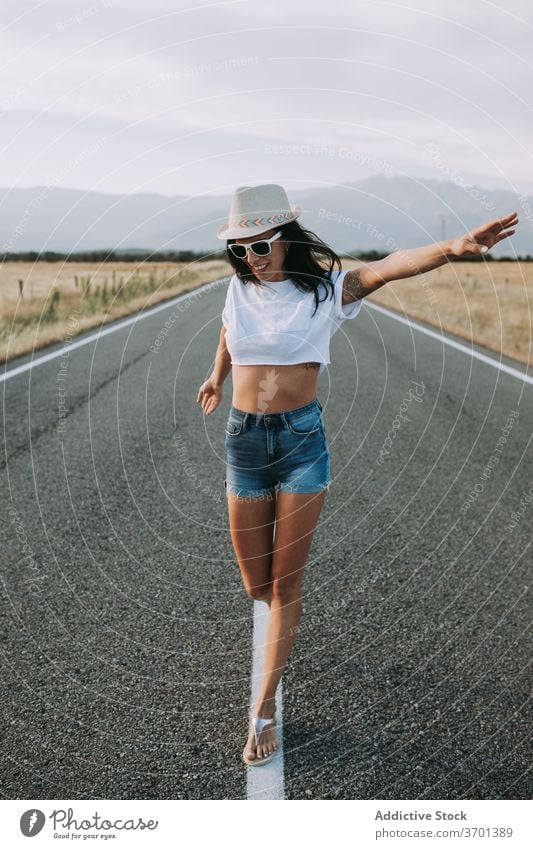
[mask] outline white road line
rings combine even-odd
[[[493,357],[488,356],[477,351],[448,337],[443,334],[413,320],[404,317],[382,306],[375,303],[369,303],[368,306],[416,330],[447,345],[463,352],[476,359],[497,369],[521,380],[531,385],[533,384],[533,377],[517,369],[499,362]],[[527,372],[527,365],[524,366]]]
[[[247,799],[252,800],[284,800],[284,779],[282,711],[282,681],[280,681],[276,693],[276,726],[279,743],[279,747],[275,756],[269,763],[259,766],[246,766],[247,774]],[[253,655],[250,712],[253,709],[261,681],[264,664],[267,624],[269,608],[266,602],[260,601],[254,601],[253,620]]]
[[[3,372],[0,376],[0,383],[8,380],[35,367],[62,356],[68,351],[81,347],[132,324],[149,317],[160,311],[167,309],[188,298],[222,285],[228,278],[219,278],[219,279],[198,287],[173,299],[165,301],[142,313],[137,313],[131,317],[119,322],[104,327],[84,338],[74,342],[66,342],[63,347],[44,355],[35,358],[22,365]],[[5,370],[9,364],[9,362],[5,364]]]

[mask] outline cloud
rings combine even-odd
[[[330,182],[364,176],[339,155],[319,158],[303,155],[281,159],[265,153],[265,143],[346,146],[389,161],[399,170],[431,177],[431,164],[419,156],[422,146],[438,141],[455,167],[495,185],[523,180],[530,171],[529,46],[531,35],[526,2],[514,0],[503,9],[483,0],[471,3],[412,0],[409,8],[382,2],[312,4],[298,0],[284,6],[280,0],[258,4],[241,0],[207,3],[131,0],[50,0],[21,13],[19,4],[6,0],[0,46],[2,54],[0,111],[9,130],[0,165],[0,183],[5,186],[43,183],[86,142],[104,136],[108,144],[70,173],[65,184],[90,188],[96,177],[108,191],[134,191],[147,182],[152,190],[195,193],[246,180],[275,180],[288,173],[303,186],[318,178]]]

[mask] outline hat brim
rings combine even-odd
[[[250,236],[258,235],[272,229],[277,226],[288,223],[297,219],[301,213],[301,207],[297,204],[290,204],[292,215],[279,225],[272,225],[268,227],[257,226],[239,227],[231,227],[227,225],[223,225],[217,229],[217,239],[224,240],[238,238],[246,238]]]

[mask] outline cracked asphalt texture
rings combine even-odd
[[[252,604],[243,589],[230,538],[224,491],[224,423],[231,401],[231,375],[225,384],[223,405],[205,419],[195,395],[213,365],[226,289],[224,285],[200,292],[175,313],[168,335],[160,335],[173,306],[6,381],[2,386],[2,597],[1,642],[3,665],[1,797],[5,798],[246,799],[246,769],[240,758],[247,730],[251,670]],[[318,383],[332,455],[333,484],[320,517],[306,569],[301,629],[283,679],[285,792],[287,799],[525,799],[531,796],[531,606],[527,591],[531,575],[533,387],[413,330],[370,307],[368,300],[356,321],[344,323],[332,342],[332,362]],[[60,389],[64,389],[67,413],[59,429]],[[24,357],[9,364],[10,369],[32,358]]]

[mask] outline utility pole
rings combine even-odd
[[[438,216],[441,221],[441,239],[443,242],[446,238],[446,223],[448,219],[449,221],[450,216],[442,214],[438,214],[440,215]]]

